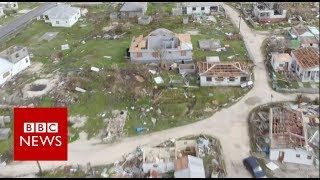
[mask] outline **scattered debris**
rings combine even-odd
[[[106,59],[112,60],[111,59],[113,58],[110,56],[102,56]]]
[[[102,138],[104,142],[110,142],[121,137],[122,137],[123,132],[123,128],[125,124],[127,117],[127,111],[123,111],[116,110],[112,111],[112,118],[108,120],[108,124],[104,132],[103,138]]]
[[[267,164],[266,165],[269,169],[273,171],[279,168],[279,166],[278,166],[274,163],[272,162],[270,162]]]
[[[66,50],[70,49],[69,46],[69,44],[63,44],[65,45],[61,45],[61,50]]]
[[[79,92],[85,93],[86,91],[87,90],[77,87],[74,89]]]
[[[68,122],[70,122],[71,123],[73,128],[79,128],[83,126],[84,126],[84,125],[86,122],[88,118],[89,117],[83,116],[78,115],[76,116],[72,116],[68,117]]]
[[[164,83],[164,79],[163,81],[162,77],[159,76],[155,78],[154,79],[157,84],[161,84]]]
[[[210,39],[208,40],[199,40],[199,45],[200,49],[212,51],[215,51],[219,49],[220,48],[221,48],[220,40],[219,39],[215,40],[214,39]]]
[[[135,75],[136,80],[142,83],[143,82],[146,80],[141,76],[139,75]]]
[[[100,69],[96,67],[91,67],[91,70],[97,72],[99,72]]]

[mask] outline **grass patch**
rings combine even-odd
[[[304,88],[311,88],[311,86],[310,82],[304,82],[303,85]]]

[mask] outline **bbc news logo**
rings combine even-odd
[[[14,160],[24,161],[25,160],[67,160],[67,145],[68,141],[67,126],[67,108],[14,108]]]

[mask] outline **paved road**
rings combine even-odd
[[[274,91],[269,87],[267,80],[267,75],[260,49],[261,44],[265,37],[260,35],[255,35],[245,22],[241,21],[241,34],[243,35],[247,49],[255,64],[254,72],[255,78],[254,82],[255,86],[238,102],[232,106],[216,113],[211,117],[195,123],[162,131],[135,137],[126,138],[116,144],[108,145],[95,145],[99,140],[92,140],[88,141],[81,137],[80,140],[69,144],[68,149],[69,162],[41,162],[42,169],[49,169],[66,164],[85,164],[90,161],[91,165],[99,165],[112,163],[120,159],[125,154],[132,152],[137,146],[146,144],[155,145],[170,138],[177,138],[188,135],[203,133],[210,135],[217,138],[221,141],[223,155],[225,160],[228,176],[226,177],[240,177],[244,178],[251,177],[242,164],[242,160],[249,155],[250,146],[249,142],[247,118],[250,111],[255,107],[270,102],[270,95],[273,94],[273,101],[285,101],[294,100],[297,94],[281,94]],[[8,176],[38,172],[38,168],[36,162],[15,162],[0,169],[0,176]],[[234,24],[238,26],[238,13],[229,7],[225,6],[226,12]],[[319,95],[306,95],[313,98]]]
[[[54,7],[56,4],[57,3],[52,3],[48,2],[50,3],[44,3],[35,9],[29,12],[24,15],[19,17],[15,20],[7,25],[0,28],[0,42],[2,42],[10,35],[23,27],[29,23],[44,12],[50,8]]]

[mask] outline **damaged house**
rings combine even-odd
[[[5,10],[18,10],[18,2],[0,2],[0,9],[1,7]]]
[[[291,41],[296,40],[300,43],[299,47],[312,47],[319,48],[319,30],[315,27],[310,26],[306,26],[301,23],[291,28],[288,32],[289,36]]]
[[[251,80],[251,76],[249,71],[245,66],[238,62],[228,63],[224,63],[218,62],[214,63],[206,62],[198,62],[197,65],[198,73],[200,77],[200,86],[239,86],[243,83],[248,81]]]
[[[175,167],[174,178],[205,178],[205,173],[203,161],[201,158],[196,157],[189,155],[182,157],[177,159],[175,162]]]
[[[71,7],[70,5],[64,4],[58,4],[58,5],[46,11],[39,17],[38,16],[38,20],[43,20],[47,23],[52,23],[50,24],[54,27],[72,27],[78,20],[81,16],[81,8],[75,7]]]
[[[175,15],[187,15],[200,14],[204,14],[208,15],[213,14],[220,11],[220,2],[183,2],[181,3],[177,3],[177,7],[172,9],[172,14]]]
[[[178,34],[163,28],[159,28],[151,32],[148,36],[144,37],[141,35],[137,37],[133,37],[129,50],[130,56],[130,60],[133,62],[149,63],[154,62],[166,61],[175,62],[179,62],[192,61],[192,54],[193,46],[192,46],[190,34]]]
[[[271,64],[274,70],[274,71],[279,73],[284,71],[288,72],[287,71],[291,70],[292,57],[287,53],[282,53],[274,52],[272,53],[271,54]]]
[[[284,10],[283,5],[281,2],[255,2],[257,3],[253,3],[253,16],[260,22],[267,22],[280,21],[284,21],[286,20],[286,16],[287,10]]]
[[[0,85],[4,84],[9,79],[25,69],[31,65],[29,54],[26,47],[18,46],[11,46],[0,53]]]
[[[121,8],[120,11],[120,17],[124,18],[128,18],[139,17],[145,15],[145,14],[147,10],[147,2],[125,2]]]
[[[320,62],[319,55],[319,50],[318,48],[310,47],[303,47],[305,48],[300,48],[291,52],[292,59],[292,64],[293,72],[296,73],[302,82],[311,82],[309,81],[319,82],[319,73],[320,75],[319,66],[319,60]]]
[[[174,147],[168,147],[164,148],[160,147],[144,147],[143,151],[143,155],[142,168],[144,173],[147,173],[151,170],[155,170],[160,173],[165,173],[174,170],[175,149]]]
[[[302,112],[293,110],[290,110],[286,108],[270,108],[270,118],[269,122],[270,132],[269,136],[270,140],[270,160],[277,160],[281,162],[295,163],[300,164],[308,165],[312,165],[314,159],[313,154],[312,148],[307,145],[307,137],[306,128],[304,125]]]

